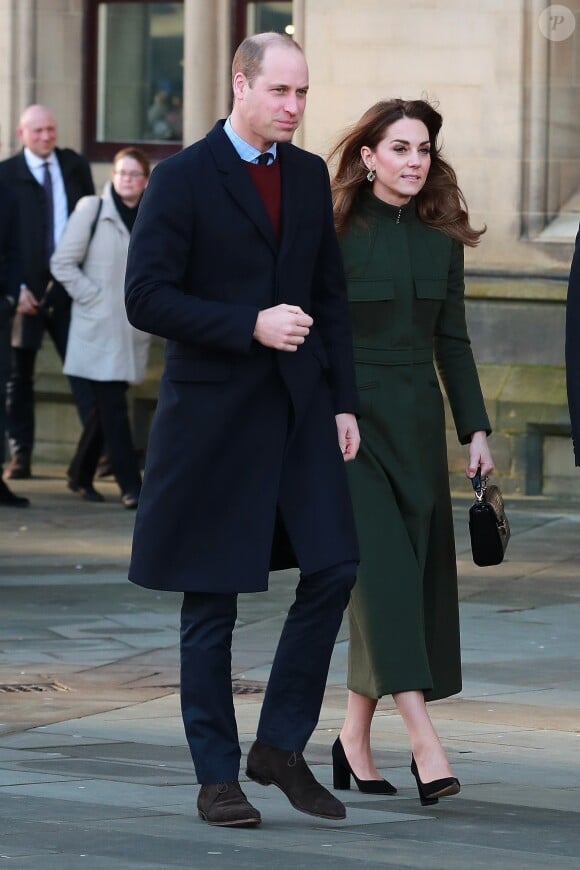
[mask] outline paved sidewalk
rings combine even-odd
[[[466,497],[455,499],[461,595],[464,690],[460,696],[431,705],[432,714],[463,788],[460,795],[422,809],[410,772],[408,741],[390,698],[381,700],[373,740],[380,767],[400,791],[395,797],[364,796],[357,791],[339,793],[347,805],[347,820],[335,824],[294,812],[278,789],[247,783],[244,789],[263,814],[263,825],[255,830],[211,828],[198,820],[195,805],[197,791],[179,714],[177,629],[179,597],[137,589],[125,579],[134,514],[121,508],[114,483],[99,484],[108,501],[87,505],[65,490],[63,469],[46,466],[34,480],[13,484],[34,502],[29,510],[0,509],[0,866],[54,870],[209,868],[314,870],[382,867],[439,870],[578,868],[580,858],[580,504],[537,498],[507,500],[513,535],[506,563],[494,569],[476,569],[468,554]],[[246,752],[254,737],[262,690],[296,578],[292,571],[272,575],[270,592],[241,597],[233,667],[240,738]],[[321,719],[306,754],[320,780],[331,787],[330,747],[338,732],[345,708],[346,629],[344,625],[335,650]]]

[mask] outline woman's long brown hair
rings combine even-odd
[[[424,223],[438,229],[467,246],[475,247],[486,229],[476,230],[470,225],[467,205],[453,169],[441,156],[437,138],[442,125],[442,117],[431,104],[423,100],[405,101],[400,98],[378,102],[369,108],[351,130],[342,137],[333,148],[329,156],[329,162],[338,161],[332,182],[335,225],[339,234],[343,232],[351,214],[365,186],[369,184],[366,178],[367,170],[361,158],[361,147],[366,146],[374,150],[383,139],[389,126],[402,118],[416,119],[424,123],[429,133],[431,162],[426,182],[416,197],[418,215]]]

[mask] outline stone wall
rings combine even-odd
[[[546,5],[532,0],[450,0],[443,2],[376,0],[305,0],[305,48],[310,67],[311,87],[304,131],[305,146],[327,154],[338,132],[357,120],[365,109],[380,98],[427,98],[438,103],[444,118],[443,137],[444,152],[456,170],[475,224],[489,226],[478,250],[466,252],[468,267],[512,272],[565,274],[570,262],[573,237],[565,244],[540,244],[522,237],[523,190],[528,173],[550,175],[550,215],[580,186],[580,113],[566,111],[580,100],[579,26],[567,42],[551,42],[538,33],[538,11]],[[540,42],[554,76],[553,97],[561,98],[562,108],[555,111],[552,98],[551,115],[533,119],[542,131],[551,122],[550,135],[545,135],[545,153],[534,155],[538,162],[532,166],[526,141],[538,131],[527,128],[528,106],[546,85],[548,72],[530,52],[531,43]],[[574,0],[566,5],[580,14],[580,2]],[[547,208],[548,178],[541,190]]]

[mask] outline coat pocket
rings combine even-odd
[[[394,290],[394,280],[391,278],[374,278],[364,279],[350,278],[347,283],[348,289],[348,297],[351,302],[376,302],[393,300],[395,295]]]
[[[441,300],[445,299],[447,291],[447,278],[415,278],[414,282],[417,298],[422,299]]]
[[[196,382],[215,382],[228,380],[231,376],[231,363],[223,360],[186,359],[182,358],[168,358],[166,361],[164,374],[166,378],[173,381]]]

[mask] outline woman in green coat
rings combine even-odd
[[[362,408],[360,452],[349,473],[361,549],[360,570],[349,608],[350,632],[347,717],[333,749],[334,788],[349,788],[351,774],[362,791],[390,795],[396,790],[376,771],[370,744],[371,722],[379,697],[392,694],[410,735],[412,766],[422,803],[434,803],[439,797],[460,791],[424,703],[460,692],[461,676],[457,578],[443,406],[437,370],[449,400],[459,440],[468,446],[467,476],[472,478],[480,465],[483,476],[494,469],[487,439],[490,427],[466,328],[464,306],[464,245],[476,246],[483,231],[473,230],[453,169],[441,158],[437,141],[443,118],[428,102],[394,100],[373,105],[331,152],[337,164],[333,184],[336,226],[341,242],[351,306],[357,373]]]

